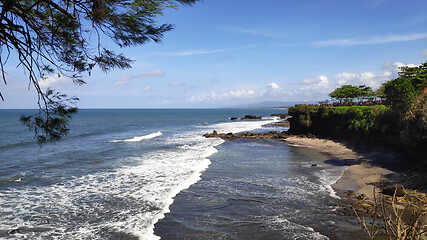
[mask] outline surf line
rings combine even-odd
[[[146,135],[133,137],[133,138],[121,140],[113,140],[109,142],[139,142],[143,140],[151,139],[163,135],[163,133],[159,131],[157,132]]]

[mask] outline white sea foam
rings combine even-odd
[[[343,166],[339,167],[335,167],[328,169],[324,169],[317,172],[316,174],[319,178],[323,186],[330,196],[334,198],[340,199],[340,198],[333,189],[332,186],[335,183],[342,177],[342,175],[347,167]]]
[[[307,239],[324,240],[328,240],[329,238],[315,231],[313,228],[295,223],[283,218],[277,216],[271,218],[270,223],[274,229],[280,229],[287,232],[287,234],[292,233],[294,238],[297,239]]]
[[[173,148],[166,148],[147,153],[143,156],[129,159],[139,164],[120,168],[113,171],[101,172],[74,178],[70,180],[52,185],[5,189],[0,192],[0,204],[2,208],[0,216],[1,229],[32,228],[47,228],[43,231],[23,233],[25,238],[40,239],[52,238],[63,239],[104,239],[105,231],[112,232],[130,234],[143,239],[160,239],[154,233],[154,224],[168,212],[175,196],[181,191],[189,187],[200,179],[202,173],[211,163],[208,157],[218,151],[214,148],[225,141],[221,139],[206,139],[201,134],[214,130],[225,132],[249,131],[258,128],[267,123],[274,122],[274,119],[260,121],[236,122],[230,122],[204,126],[199,126],[196,131],[175,134],[165,139],[166,146],[177,146]],[[160,136],[162,132],[156,132],[151,134],[124,140],[115,140],[115,142],[135,142]]]
[[[163,135],[163,133],[159,131],[157,132],[146,135],[133,137],[133,138],[121,140],[113,140],[109,142],[139,142],[143,140],[151,139]]]
[[[347,167],[343,166],[338,167],[337,165],[337,167],[332,167],[327,169],[319,170],[321,171],[315,173],[315,175],[320,178],[319,179],[321,182],[324,189],[328,192],[329,196],[333,197],[334,198],[340,199],[340,198],[336,193],[332,187],[332,185],[338,181],[342,176]],[[290,146],[307,148],[319,150],[319,149],[310,146],[297,144],[289,144]]]

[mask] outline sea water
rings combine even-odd
[[[56,144],[36,145],[33,134],[17,121],[22,114],[32,114],[32,110],[0,110],[0,238],[5,239],[245,239],[304,239],[327,239],[334,224],[334,208],[337,200],[330,186],[342,173],[344,167],[330,166],[322,162],[324,156],[280,142],[267,140],[242,140],[226,141],[214,138],[204,138],[202,134],[214,131],[221,132],[268,131],[264,126],[278,120],[269,114],[285,112],[277,109],[201,109],[195,110],[81,110],[71,122],[69,135]],[[262,115],[264,119],[255,121],[230,121],[230,117],[241,117],[247,114]]]

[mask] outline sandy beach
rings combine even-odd
[[[341,178],[334,184],[332,186],[338,195],[343,195],[347,191],[354,191],[358,194],[363,194],[370,198],[373,198],[373,185],[382,182],[395,181],[388,176],[393,175],[393,172],[385,168],[372,164],[378,157],[386,155],[386,154],[377,149],[372,149],[361,151],[357,151],[348,145],[341,142],[324,139],[295,136],[290,136],[284,140],[291,144],[314,148],[322,152],[333,156],[345,161],[345,162],[348,167]]]

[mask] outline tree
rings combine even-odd
[[[358,87],[350,85],[344,85],[341,87],[336,89],[328,95],[332,98],[334,98],[340,101],[341,104],[343,100],[348,101],[353,101],[354,98],[357,98],[361,96],[362,94],[362,90]]]
[[[417,94],[422,94],[420,93],[424,92],[427,87],[427,62],[425,62],[416,67],[411,67],[405,66],[401,67],[401,71],[399,73],[399,78],[404,78],[409,79],[412,85],[417,92]]]
[[[389,106],[394,110],[401,113],[406,113],[411,107],[413,103],[416,96],[416,92],[410,80],[406,78],[400,77],[390,81],[384,84],[384,94],[386,99],[385,104]]]
[[[395,110],[401,113],[406,113],[411,109],[416,98],[426,92],[427,86],[427,62],[425,62],[416,67],[409,67],[405,66],[401,67],[398,78],[387,82],[383,84],[384,91],[383,93],[386,98],[385,103]]]
[[[364,85],[357,86],[347,85],[343,85],[343,86],[336,89],[328,95],[332,98],[338,99],[341,104],[343,100],[347,102],[352,102],[354,98],[358,98],[360,102],[361,97],[362,98],[367,98],[373,95],[373,93],[372,88]]]
[[[34,115],[21,117],[21,121],[35,131],[35,136],[40,143],[57,140],[67,133],[67,121],[77,110],[75,105],[76,97],[71,98],[49,89],[45,92],[40,88],[39,82],[55,72],[79,85],[84,84],[84,76],[90,75],[95,66],[106,72],[113,69],[125,69],[131,67],[132,60],[105,48],[103,44],[103,39],[110,39],[120,47],[124,47],[141,45],[150,41],[159,42],[165,33],[174,27],[169,24],[157,24],[155,18],[167,8],[176,8],[178,3],[185,5],[191,5],[199,0],[18,0],[0,0],[1,5],[0,20],[0,65],[2,72],[2,80],[7,84],[6,74],[4,67],[13,51],[16,54],[22,67],[28,74],[30,83],[38,93],[39,112]],[[0,91],[0,98],[4,101],[3,96]]]
[[[368,86],[364,85],[359,85],[358,87],[360,91],[360,95],[358,97],[362,99],[374,98],[373,96],[374,94],[372,88]]]
[[[415,67],[402,67],[399,73],[399,77],[383,84],[383,93],[385,97],[385,104],[389,106],[394,111],[399,114],[400,124],[400,136],[405,143],[422,146],[426,146],[427,142],[427,62]]]

